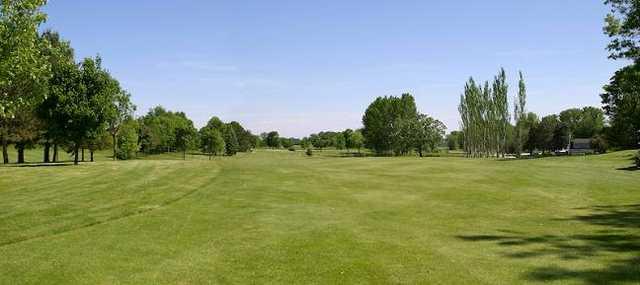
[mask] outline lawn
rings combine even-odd
[[[640,172],[630,169],[632,152],[618,152],[600,156],[551,158],[513,161],[475,160],[460,158],[342,158],[331,152],[318,152],[307,158],[302,152],[260,151],[211,161],[201,156],[189,156],[185,162],[175,154],[130,161],[112,162],[99,153],[97,162],[73,166],[0,167],[0,284],[181,284],[224,283],[342,284],[349,283],[510,284],[546,282],[564,284],[640,283]],[[26,159],[39,159],[39,153],[30,153]]]

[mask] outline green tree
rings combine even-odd
[[[604,33],[612,39],[607,48],[611,53],[609,58],[616,59],[628,59],[636,61],[640,58],[640,21],[638,20],[640,16],[640,2],[636,0],[606,0],[605,4],[609,5],[611,9],[609,14],[605,17]]]
[[[224,154],[225,150],[225,142],[221,133],[218,129],[210,128],[202,128],[200,131],[200,135],[201,151],[209,155],[209,161],[213,155],[219,155]]]
[[[234,130],[231,126],[227,125],[226,124],[223,128],[222,132],[223,138],[225,142],[225,154],[229,156],[235,155],[239,150],[240,147],[238,141],[237,136]]]
[[[526,104],[526,85],[524,79],[523,73],[519,72],[519,84],[518,94],[515,100],[514,106],[515,128],[514,140],[515,148],[516,155],[520,155],[523,150],[523,146],[526,142],[527,133],[527,129],[523,129],[528,125],[521,121],[525,120],[527,115]]]
[[[108,131],[111,136],[112,140],[113,148],[113,160],[116,160],[118,156],[118,133],[120,129],[124,122],[130,121],[136,108],[136,106],[131,102],[130,95],[127,91],[118,88],[118,93],[114,94],[113,98],[113,102],[109,105],[108,124]]]
[[[181,151],[183,154],[183,159],[187,160],[186,159],[186,154],[188,150],[193,149],[196,144],[197,146],[197,134],[196,130],[191,121],[187,119],[188,122],[180,125],[175,128],[175,147],[177,151]]]
[[[74,51],[68,41],[63,40],[57,32],[50,30],[45,30],[40,37],[41,42],[42,54],[46,57],[51,68],[51,76],[47,82],[48,88],[47,96],[36,108],[36,112],[42,124],[42,131],[41,142],[43,145],[43,162],[47,163],[51,161],[50,152],[51,147],[53,146],[54,152],[53,162],[57,160],[57,155],[58,144],[64,143],[64,129],[58,124],[54,117],[57,108],[60,108],[59,104],[59,99],[53,91],[60,87],[55,85],[53,79],[60,76],[59,74],[64,67],[70,65],[74,64]]]
[[[354,148],[358,150],[358,153],[360,153],[361,149],[364,145],[364,136],[363,136],[361,131],[359,130],[353,132],[350,139],[352,148]]]
[[[380,97],[370,104],[366,110],[362,120],[364,126],[362,133],[369,148],[373,150],[379,155],[392,151],[396,154],[401,154],[413,144],[409,141],[411,137],[407,131],[417,118],[418,113],[415,103],[415,99],[410,94],[406,93],[399,97],[390,96]]]
[[[267,133],[264,139],[264,141],[267,147],[273,148],[277,148],[280,147],[280,141],[278,132],[274,131],[270,131],[272,132]]]
[[[24,109],[29,110],[43,99],[46,88],[46,82],[49,76],[50,67],[42,53],[41,42],[38,36],[38,28],[46,19],[46,15],[41,11],[41,7],[45,4],[47,0],[1,0],[0,6],[0,119],[11,118]],[[7,123],[6,119],[1,121]]]
[[[445,133],[446,127],[443,123],[424,114],[420,114],[418,117],[418,123],[416,127],[415,148],[420,157],[423,157],[423,152],[435,152],[438,146],[441,142]]]
[[[617,146],[626,147],[634,147],[638,144],[640,133],[640,64],[635,64],[625,67],[615,73],[609,84],[604,87],[604,92],[601,96],[605,114],[609,117],[609,121],[611,125],[610,135],[610,141]]]
[[[113,141],[118,143],[116,148],[117,152],[116,155],[118,159],[125,160],[131,159],[135,157],[139,147],[138,137],[139,127],[138,121],[130,117],[120,123],[119,129],[117,133],[117,138]]]

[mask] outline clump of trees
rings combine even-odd
[[[506,82],[506,75],[503,68],[495,78],[491,87],[488,81],[483,85],[477,84],[471,77],[465,86],[464,94],[461,96],[459,110],[461,117],[461,126],[465,136],[465,142],[464,149],[467,156],[478,157],[482,156],[487,157],[492,155],[503,156],[507,153],[507,138],[510,122],[510,117],[508,101],[508,86]]]
[[[404,155],[414,151],[421,156],[426,152],[433,152],[442,140],[446,127],[439,121],[418,112],[416,107],[415,100],[411,94],[404,94],[399,97],[392,96],[378,97],[366,110],[362,120],[364,128],[362,130],[365,145],[379,155],[385,155],[390,154],[397,155]]]
[[[611,38],[608,48],[611,60],[621,59],[631,61],[631,64],[617,71],[606,86],[604,86],[604,92],[601,96],[604,111],[609,118],[610,128],[606,130],[608,140],[616,146],[626,148],[637,147],[640,140],[640,22],[637,17],[640,13],[640,2],[633,0],[608,0],[604,2],[612,8],[606,18],[604,30],[605,34]]]
[[[3,163],[9,163],[7,147],[10,142],[17,148],[17,163],[24,163],[24,150],[38,144],[43,144],[43,162],[57,161],[59,147],[73,154],[75,164],[84,159],[85,149],[89,149],[91,161],[95,150],[112,145],[117,148],[117,139],[120,125],[131,116],[133,106],[129,100],[129,96],[103,66],[101,57],[89,57],[76,62],[70,43],[62,39],[57,32],[48,30],[40,33],[38,29],[47,16],[40,9],[47,2],[43,0],[23,0],[19,1],[3,1],[0,6],[0,88],[0,138],[3,149]],[[108,142],[109,132],[114,141]],[[53,148],[53,157],[49,154]]]

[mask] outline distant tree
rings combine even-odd
[[[346,140],[342,132],[335,135],[335,146],[337,150],[342,150],[346,148]]]
[[[355,130],[351,136],[351,140],[350,138],[352,148],[353,148],[357,149],[360,154],[361,149],[364,145],[364,136],[363,136],[361,131],[359,130],[356,131]]]
[[[569,128],[565,123],[561,122],[559,122],[556,127],[554,131],[553,137],[553,141],[552,145],[554,150],[559,150],[563,149],[568,148],[568,147],[570,143],[570,137],[571,137],[570,133]]]
[[[233,121],[228,124],[234,131],[237,137],[238,143],[238,152],[247,152],[251,150],[251,149],[255,147],[255,138],[252,133],[248,130],[244,129],[240,123]]]
[[[557,115],[550,115],[542,118],[540,122],[534,131],[535,135],[535,141],[536,141],[535,145],[544,151],[554,151],[554,134],[560,123]]]
[[[25,149],[32,148],[39,138],[41,131],[41,123],[38,119],[33,111],[23,111],[24,112],[17,113],[11,121],[12,123],[9,129],[11,134],[9,137],[14,144],[17,151],[17,163],[24,163],[25,161],[24,155]]]
[[[423,152],[432,152],[436,151],[438,146],[442,140],[445,133],[446,127],[443,123],[428,116],[423,114],[418,115],[418,124],[416,129],[415,146],[416,151],[420,157],[423,157]]]
[[[177,151],[181,151],[183,154],[183,159],[186,159],[186,152],[189,150],[194,148],[197,143],[197,133],[195,128],[190,120],[186,123],[176,127],[175,130],[175,146]]]
[[[531,155],[533,155],[535,150],[538,146],[540,141],[538,133],[539,129],[538,126],[540,122],[536,114],[531,112],[529,112],[523,116],[519,122],[520,135],[522,136],[524,143],[524,149],[528,150]]]
[[[514,107],[515,130],[514,139],[515,150],[517,157],[522,153],[524,144],[526,143],[528,130],[524,128],[527,127],[527,123],[522,121],[526,119],[527,115],[526,104],[526,85],[524,79],[523,73],[519,72],[519,84],[518,94],[515,100]]]
[[[414,123],[418,115],[415,100],[410,94],[406,93],[399,97],[390,96],[386,97],[379,97],[372,103],[368,107],[362,119],[364,127],[362,133],[369,148],[373,150],[379,155],[392,151],[396,154],[401,154],[412,144],[406,140],[410,139],[406,130]]]
[[[273,148],[277,148],[280,147],[280,141],[278,132],[274,131],[270,131],[272,132],[267,133],[264,139],[264,141],[267,147]]]
[[[462,139],[462,132],[458,131],[453,131],[449,134],[448,134],[446,138],[447,146],[450,150],[462,149],[464,144]]]
[[[132,118],[128,118],[121,123],[118,131],[116,140],[114,140],[119,145],[115,148],[117,151],[116,155],[118,159],[125,160],[131,159],[135,157],[137,152],[139,149],[138,135],[139,129],[138,121]]]
[[[222,128],[222,135],[225,142],[225,154],[229,156],[235,155],[239,150],[240,147],[238,141],[236,134],[234,130],[231,126],[227,125]]]
[[[118,154],[117,148],[119,145],[117,141],[120,128],[124,122],[130,120],[133,116],[136,106],[131,102],[130,95],[127,91],[118,88],[118,92],[113,96],[113,102],[109,105],[108,126],[108,131],[112,138],[113,150],[113,160],[117,160]]]
[[[597,153],[602,154],[606,153],[608,148],[608,144],[604,136],[602,135],[596,135],[591,141],[591,148],[595,150]]]
[[[200,131],[200,135],[201,151],[209,155],[209,161],[213,155],[219,155],[224,154],[225,150],[225,143],[222,135],[219,130],[211,128],[202,128]]]

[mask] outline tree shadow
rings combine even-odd
[[[547,256],[555,257],[565,261],[580,260],[586,260],[603,257],[599,260],[610,260],[604,264],[594,264],[594,268],[579,269],[556,266],[544,266],[536,268],[524,274],[523,279],[530,281],[540,281],[544,282],[570,280],[579,281],[589,284],[602,284],[616,282],[625,282],[636,283],[640,282],[640,236],[637,231],[640,227],[640,204],[632,205],[596,206],[575,210],[591,210],[590,214],[576,216],[561,220],[566,221],[577,221],[602,227],[599,231],[582,234],[560,235],[551,234],[534,236],[524,233],[505,230],[498,230],[499,234],[487,235],[466,235],[456,236],[461,240],[471,242],[484,242],[491,243],[510,249],[502,255],[507,258],[519,259],[540,258]]]
[[[628,166],[630,167],[618,168],[615,170],[628,171],[640,171],[640,167],[632,166]]]

